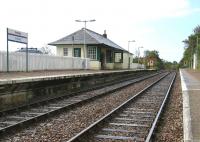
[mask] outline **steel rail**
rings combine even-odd
[[[75,96],[81,93],[85,93],[90,91],[102,88],[107,86],[111,86],[122,82],[131,80],[136,79],[137,79],[143,76],[143,74],[139,75],[136,78],[134,77],[118,80],[117,81],[104,83],[103,86],[101,83],[100,85],[85,89],[75,92],[73,92],[69,94],[65,95],[67,94],[56,96],[57,97],[53,97],[46,99],[42,99],[38,101],[35,101],[32,103],[27,104],[18,106],[18,107],[13,108],[0,111],[0,117],[1,115],[2,114],[9,113],[9,112],[13,113],[12,112],[17,110],[26,108],[27,107],[33,107],[31,106],[42,104],[46,102],[47,103],[51,101],[54,101],[56,99],[63,99],[69,97]],[[155,76],[164,72],[156,72],[158,73],[154,73],[149,75],[150,74],[146,75],[149,77],[145,78],[143,79],[145,79]],[[22,92],[24,92],[23,90]]]
[[[21,121],[12,125],[7,126],[2,129],[0,129],[0,133],[2,133],[9,132],[7,131],[14,129],[12,128],[17,128],[19,126],[23,126],[23,124],[29,124],[29,122],[35,121],[35,120],[46,117],[48,115],[57,113],[61,111],[62,110],[70,108],[81,103],[89,101],[98,97],[100,97],[106,94],[111,93],[120,89],[128,86],[132,84],[149,78],[155,76],[159,74],[152,74],[154,75],[149,75],[145,77],[133,79],[134,80],[136,81],[130,82],[124,86],[118,87],[120,88],[116,88],[113,90],[108,91],[101,94],[99,94],[96,96],[83,100],[79,101],[80,102],[75,102],[71,104],[67,104],[66,106],[61,107],[57,109],[52,110],[45,113],[42,113],[36,116],[28,118],[28,119]]]
[[[145,141],[145,142],[149,142],[151,139],[154,131],[156,127],[156,125],[158,121],[163,110],[167,100],[170,93],[171,89],[176,77],[176,74],[175,74],[171,82],[166,94],[161,106],[160,107],[155,119],[154,120],[154,121],[151,128]]]
[[[133,96],[129,99],[120,105],[116,108],[114,109],[110,112],[95,122],[89,126],[73,137],[66,141],[67,142],[74,142],[76,141],[82,136],[90,130],[95,127],[99,124],[107,119],[117,111],[119,110],[133,100],[142,94],[150,88],[156,84],[161,80],[166,77],[166,76],[170,73],[164,75],[164,76],[157,80],[152,83],[139,92],[135,95]]]

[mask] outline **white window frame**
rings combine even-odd
[[[89,58],[92,60],[98,60],[97,59],[97,46],[88,46],[87,49],[87,58]],[[92,58],[89,57],[89,48],[95,48],[96,52],[95,55],[96,53],[95,57],[95,58],[96,59]]]
[[[68,48],[63,48],[63,56],[68,56],[68,53],[69,51],[68,51]],[[66,55],[65,53],[67,53]],[[65,50],[67,50],[65,51]],[[67,51],[67,52],[66,52]]]

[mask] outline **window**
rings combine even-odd
[[[123,57],[121,52],[115,52],[115,62],[118,63],[122,63],[123,61]]]
[[[88,58],[96,60],[97,58],[97,47],[93,46],[89,46],[91,47],[87,47],[87,56]]]
[[[68,48],[63,48],[63,56],[68,56]]]
[[[74,48],[74,57],[81,57],[81,48]]]

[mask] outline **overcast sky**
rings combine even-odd
[[[96,19],[96,22],[88,23],[87,28],[101,34],[106,30],[109,38],[116,43],[126,49],[128,48],[128,40],[136,40],[136,42],[130,44],[130,51],[134,53],[138,46],[143,46],[143,50],[158,50],[161,58],[170,61],[180,61],[184,50],[182,41],[190,35],[194,27],[200,24],[200,0],[0,0],[0,50],[6,50],[6,27],[29,33],[29,47],[35,47],[40,48],[51,42],[56,40],[82,28],[84,23],[76,23],[75,20],[78,19],[83,20]],[[10,50],[15,50],[23,45],[19,44],[9,43]],[[52,49],[56,49],[53,46]]]

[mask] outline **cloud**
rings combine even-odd
[[[100,3],[100,7],[103,7],[103,12],[105,15],[109,15],[110,19],[130,21],[131,20],[135,22],[142,22],[150,20],[157,20],[165,18],[171,18],[183,16],[199,11],[199,9],[193,9],[190,4],[188,0],[135,0],[117,1],[109,0],[109,2],[106,6]],[[101,15],[102,12],[101,9],[99,14]]]
[[[200,8],[192,8],[190,0],[27,0],[19,0],[15,1],[11,0],[0,0],[0,19],[1,23],[0,28],[0,37],[1,41],[5,41],[0,43],[1,49],[6,49],[6,26],[7,27],[23,31],[29,33],[29,46],[40,47],[47,43],[67,35],[84,26],[83,23],[77,23],[73,20],[80,19],[96,19],[96,23],[88,23],[87,27],[101,34],[106,29],[108,33],[108,37],[126,49],[127,46],[127,41],[133,39],[137,41],[137,42],[131,45],[134,51],[136,46],[144,46],[151,49],[158,47],[157,42],[160,33],[158,33],[157,28],[152,25],[148,25],[149,21],[159,21],[165,19],[174,20],[172,19],[190,15],[195,13],[200,12]]]

